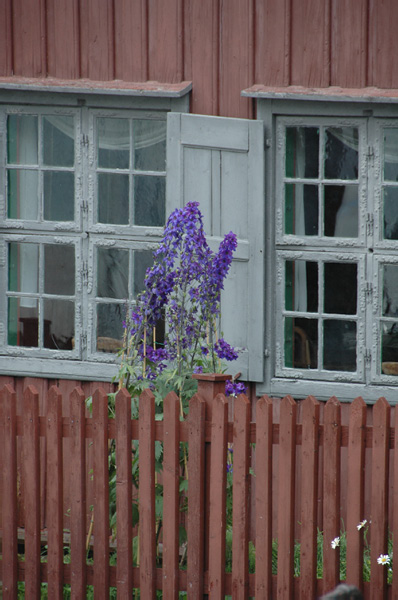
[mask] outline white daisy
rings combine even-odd
[[[377,560],[378,564],[385,565],[389,565],[390,563],[390,559],[389,555],[383,555],[383,554],[379,556]]]
[[[331,547],[334,549],[339,546],[340,542],[340,538],[338,537],[334,538],[331,542]]]
[[[357,526],[358,531],[359,530],[365,526],[367,522],[367,521],[365,518],[364,520],[360,522]]]

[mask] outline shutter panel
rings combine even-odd
[[[263,382],[264,335],[264,143],[263,123],[258,121],[175,113],[168,113],[167,166],[167,214],[190,201],[198,201],[204,218],[205,229],[210,247],[215,251],[226,232],[232,231],[238,236],[238,244],[221,299],[222,314],[221,327],[224,337],[230,344],[241,349],[238,360],[229,365],[228,371],[232,374],[241,371],[243,380]]]

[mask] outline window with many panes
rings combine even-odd
[[[146,268],[151,264],[152,251],[159,239],[166,216],[165,197],[166,163],[166,113],[74,107],[12,106],[0,111],[1,205],[0,319],[1,355],[35,358],[40,371],[40,360],[114,362],[114,353],[121,349],[127,309],[134,304],[137,294],[142,288]]]
[[[398,121],[393,119],[363,118],[279,117],[276,126],[276,162],[275,181],[276,203],[275,258],[276,312],[274,377],[282,379],[350,383],[369,385],[397,384],[398,369]]]

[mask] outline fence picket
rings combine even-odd
[[[371,569],[370,596],[371,600],[377,600],[387,592],[387,570],[378,566],[377,559],[380,554],[387,554],[388,526],[388,487],[389,465],[389,443],[390,407],[385,398],[379,398],[373,409],[373,429],[372,462],[371,503]]]
[[[249,532],[248,509],[249,486],[250,418],[250,403],[246,395],[239,395],[234,402],[233,458],[233,509],[232,513],[233,535],[232,558],[232,600],[248,599],[249,586],[248,551]]]
[[[171,391],[164,400],[164,412],[163,433],[164,439],[163,478],[163,570],[163,600],[170,600],[178,599],[179,591],[179,486],[180,469],[179,464],[180,460],[179,441],[179,424],[180,402],[176,394]]]
[[[364,471],[365,447],[366,405],[362,398],[358,397],[353,402],[350,409],[349,425],[348,456],[348,462],[347,475],[348,479],[347,494],[347,583],[354,585],[363,590],[362,576],[363,564],[363,532],[357,529],[358,525],[364,518]]]
[[[142,598],[150,600],[156,597],[156,581],[153,575],[156,567],[156,545],[155,541],[156,533],[155,510],[155,400],[153,395],[149,390],[145,390],[140,396],[139,413],[139,447],[140,463],[139,486],[140,519],[139,526],[140,554],[140,586]]]
[[[117,561],[116,574],[118,597],[123,598],[131,598],[133,589],[132,546],[132,455],[131,426],[131,398],[126,389],[122,388],[116,395],[116,469],[117,476],[116,483],[117,538]]]
[[[293,597],[294,526],[295,467],[296,437],[296,425],[297,405],[291,396],[287,396],[281,400],[280,413],[279,444],[279,468],[278,505],[278,560],[277,583],[277,600],[288,600]]]
[[[17,425],[16,414],[16,393],[8,383],[4,388],[2,394],[2,404],[4,420],[3,448],[4,466],[3,475],[2,530],[3,535],[2,546],[2,575],[3,593],[5,599],[16,600],[18,591],[17,587],[18,559],[17,518],[17,460],[16,429]]]
[[[310,395],[302,402],[302,467],[301,490],[301,538],[300,561],[300,598],[304,599],[316,597],[317,537],[318,462],[319,458],[319,449],[318,442],[320,405],[317,400]]]
[[[212,414],[211,450],[210,469],[210,493],[209,502],[210,506],[209,527],[209,596],[211,600],[224,600],[225,592],[225,557],[226,535],[226,470],[227,446],[228,402],[224,395],[218,394],[214,400]]]
[[[391,501],[392,499],[393,512],[392,525],[393,549],[393,556],[398,556],[398,411],[395,405],[394,410],[394,440],[393,463],[393,491]],[[395,569],[395,573],[393,570],[392,589],[392,598],[398,598],[398,569]]]
[[[71,504],[70,517],[71,577],[71,600],[80,600],[86,596],[86,487],[85,434],[85,397],[81,388],[75,388],[70,395],[70,429],[71,433],[70,454],[70,459],[73,465],[70,474],[70,500]]]
[[[24,467],[23,471],[25,491],[25,512],[26,516],[25,531],[25,597],[33,599],[40,598],[40,489],[39,483],[40,477],[39,411],[39,396],[37,390],[30,384],[24,391],[23,400],[23,453]]]
[[[340,547],[332,548],[331,543],[336,537],[340,537],[340,531],[341,527],[340,514],[341,469],[340,458],[341,434],[341,406],[336,397],[331,397],[325,405],[324,414],[323,472],[323,588],[324,594],[335,588],[340,579],[339,575],[340,569]]]
[[[104,600],[109,597],[109,475],[108,456],[109,452],[108,445],[108,396],[102,388],[96,390],[93,396],[93,408],[92,415],[93,425],[94,491],[94,600]]]
[[[47,513],[48,547],[47,565],[48,573],[48,597],[61,600],[63,596],[63,459],[62,436],[62,395],[57,387],[53,386],[49,389],[46,425],[46,444],[47,486]]]
[[[205,480],[205,401],[196,394],[190,401],[190,407],[188,421],[189,428],[188,489],[188,509],[187,536],[188,542],[187,563],[187,592],[188,600],[198,600],[203,598],[204,583],[203,579],[204,563],[204,538],[205,522],[204,518]]]
[[[255,527],[256,535],[255,545],[256,549],[256,564],[255,587],[256,597],[271,598],[272,582],[272,444],[272,401],[268,396],[264,396],[258,400],[256,407],[256,418],[257,422],[256,431],[255,478],[255,505],[256,523]]]

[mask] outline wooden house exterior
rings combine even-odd
[[[327,397],[349,400],[361,394],[370,403],[383,395],[394,404],[396,396],[395,328],[398,322],[394,289],[398,281],[396,215],[398,168],[398,68],[396,64],[398,8],[394,0],[161,0],[2,0],[0,6],[0,185],[1,214],[0,317],[0,382],[23,386],[32,381],[46,388],[56,380],[64,391],[82,381],[87,389],[95,382],[110,382],[114,369],[113,347],[119,337],[108,334],[112,319],[125,294],[133,302],[133,275],[116,293],[100,268],[101,256],[139,270],[138,252],[145,267],[148,253],[158,241],[167,213],[191,199],[200,201],[212,245],[231,229],[237,232],[239,242],[231,277],[224,295],[224,332],[243,352],[234,369],[252,384],[252,397],[262,394]],[[159,196],[161,208],[132,208],[115,199],[103,183],[137,204],[141,188]],[[48,282],[58,276],[56,256],[67,260],[64,247],[76,263],[58,287]],[[57,191],[69,187],[72,209],[58,207]],[[51,323],[67,310],[70,326],[53,332]],[[115,141],[126,124],[132,133],[119,150]],[[153,165],[147,148],[156,150],[159,164]],[[34,268],[34,284],[24,273]],[[29,193],[35,196],[33,215]],[[62,348],[60,338],[69,338]]]

